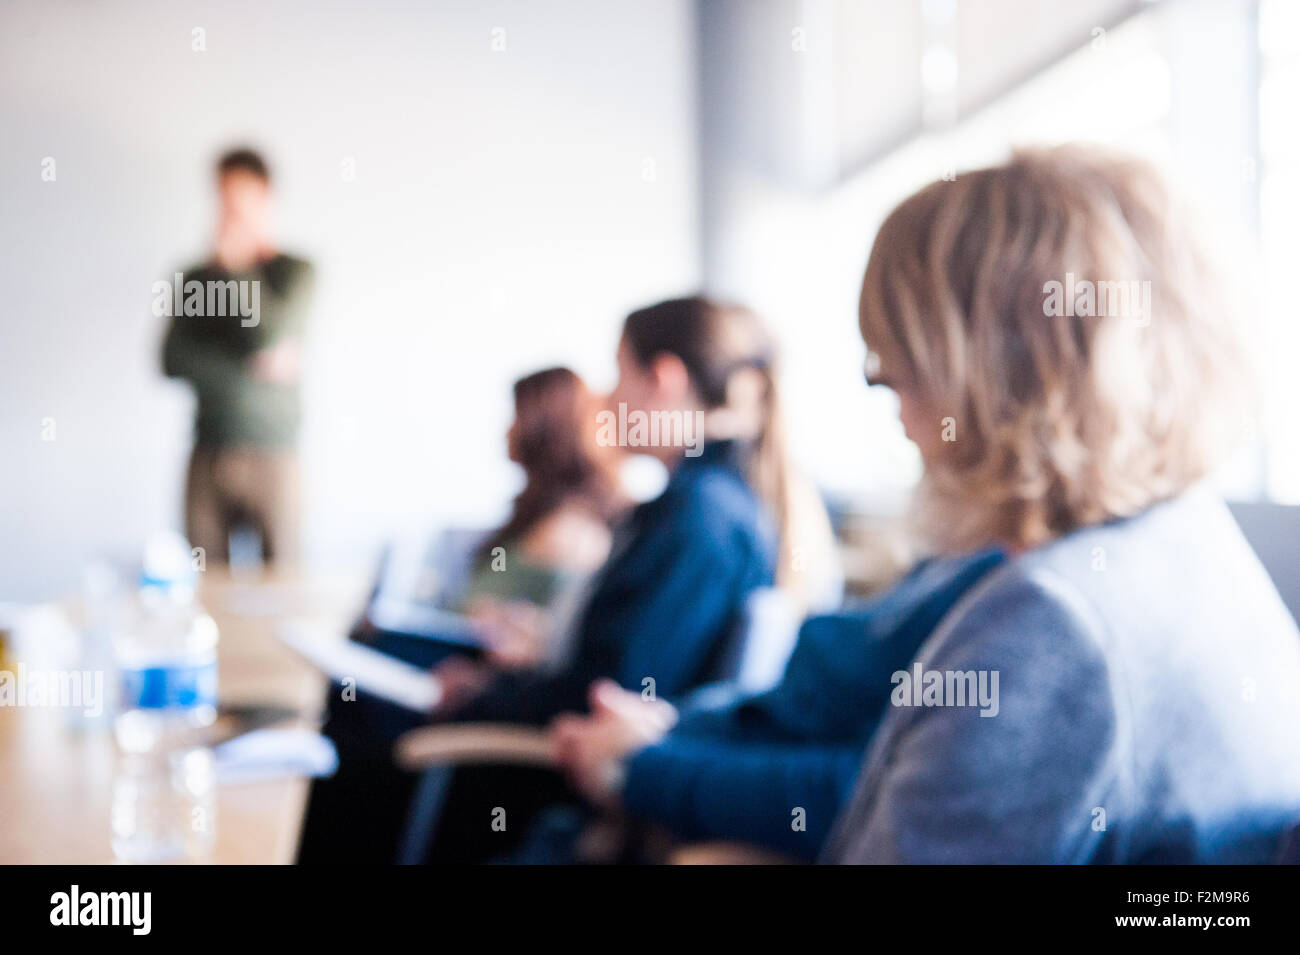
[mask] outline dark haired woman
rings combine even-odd
[[[515,417],[507,435],[507,456],[524,470],[525,482],[505,523],[487,537],[475,554],[475,568],[461,606],[487,626],[492,663],[516,668],[545,660],[558,651],[553,638],[583,582],[602,565],[609,553],[612,521],[623,512],[625,503],[614,468],[614,450],[595,444],[591,423],[597,412],[597,401],[579,377],[568,368],[557,367],[535,372],[515,382]]]
[[[504,721],[543,724],[564,711],[585,708],[588,685],[602,676],[649,699],[676,700],[704,683],[729,676],[728,664],[751,594],[776,583],[800,597],[825,589],[817,582],[831,575],[829,525],[818,501],[810,506],[791,470],[783,443],[773,344],[756,316],[746,308],[695,297],[666,301],[630,314],[625,323],[617,355],[619,379],[603,415],[603,437],[659,459],[671,474],[662,495],[636,508],[617,532],[612,556],[600,573],[576,628],[571,652],[564,666],[500,671],[455,658],[438,667],[446,695],[436,717],[466,721]],[[557,774],[509,767],[479,767],[458,772],[429,857],[438,862],[482,860],[509,850],[540,809],[571,797]],[[504,834],[488,827],[497,808],[506,810],[510,828]]]
[[[615,431],[628,450],[657,457],[670,472],[667,487],[659,497],[636,508],[619,531],[612,556],[600,573],[578,623],[572,655],[563,668],[491,674],[460,659],[438,668],[446,692],[437,716],[462,720],[544,723],[560,712],[584,708],[588,684],[602,676],[652,697],[672,699],[719,676],[752,591],[778,583],[795,591],[830,568],[794,561],[792,553],[826,551],[813,545],[826,521],[794,521],[796,484],[784,447],[772,341],[753,311],[694,296],[667,301],[632,313],[626,320],[617,355],[619,379],[605,411],[621,423]]]
[[[609,555],[612,522],[624,511],[625,501],[615,475],[615,449],[599,447],[591,436],[596,400],[581,379],[569,369],[556,367],[530,374],[514,384],[515,417],[507,436],[507,455],[524,470],[525,482],[505,523],[489,535],[476,552],[471,580],[457,602],[482,625],[486,640],[483,668],[532,666],[550,661],[562,649],[560,635],[585,582]],[[314,783],[300,850],[299,861],[333,858],[391,861],[414,780],[391,764],[391,740],[420,717],[362,692],[351,702],[332,692],[325,733],[335,744],[341,760],[337,775]],[[378,630],[363,616],[353,637],[422,667],[456,653],[455,645]]]

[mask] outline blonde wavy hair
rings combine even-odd
[[[1213,467],[1244,427],[1249,408],[1243,353],[1209,267],[1157,173],[1144,162],[1077,146],[1018,152],[1007,163],[931,184],[895,208],[875,239],[862,287],[859,322],[871,361],[878,361],[894,384],[951,430],[928,457],[916,510],[933,543],[943,551],[1000,543],[1022,550],[1086,526],[1132,514],[1184,490]],[[1145,314],[1091,314],[1083,293],[1065,315],[1052,308],[1048,291],[1061,282],[1066,292],[1118,282],[1150,283]]]

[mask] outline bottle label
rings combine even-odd
[[[155,709],[189,708],[206,705],[215,706],[217,697],[217,665],[215,659],[197,664],[171,664],[122,670],[122,704],[124,708]]]

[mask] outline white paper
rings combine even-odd
[[[350,640],[342,639],[298,621],[290,621],[281,625],[277,634],[285,644],[336,681],[352,680],[360,690],[380,697],[417,712],[427,712],[433,709],[441,699],[441,685],[430,671],[416,667]]]
[[[337,754],[332,743],[320,734],[303,729],[289,728],[261,728],[239,736],[213,747],[218,781],[223,784],[234,784],[289,777],[314,777],[331,775],[337,769]]]

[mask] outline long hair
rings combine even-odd
[[[719,302],[701,295],[665,301],[631,313],[624,324],[623,339],[638,362],[647,367],[661,354],[672,354],[682,361],[695,391],[708,411],[728,407],[732,378],[744,369],[759,373],[762,385],[758,432],[747,440],[744,467],[746,479],[774,521],[782,543],[777,579],[783,582],[793,564],[790,552],[792,546],[790,494],[793,482],[786,444],[776,370],[776,345],[755,313],[744,306]]]
[[[1028,549],[1079,528],[1126,516],[1183,490],[1209,471],[1244,425],[1247,405],[1240,343],[1206,261],[1155,171],[1143,162],[1073,145],[1019,153],[1003,165],[962,174],[954,181],[933,183],[902,203],[885,221],[874,242],[861,293],[860,324],[865,343],[902,390],[954,431],[927,461],[917,509],[935,544],[948,551],[998,541]]]
[[[554,367],[532,373],[514,383],[515,426],[513,454],[525,474],[525,485],[514,500],[509,518],[483,544],[479,557],[486,558],[494,548],[517,540],[565,503],[578,503],[602,521],[611,522],[622,506],[622,497],[613,467],[592,441],[587,440],[590,394],[580,378],[568,368]]]

